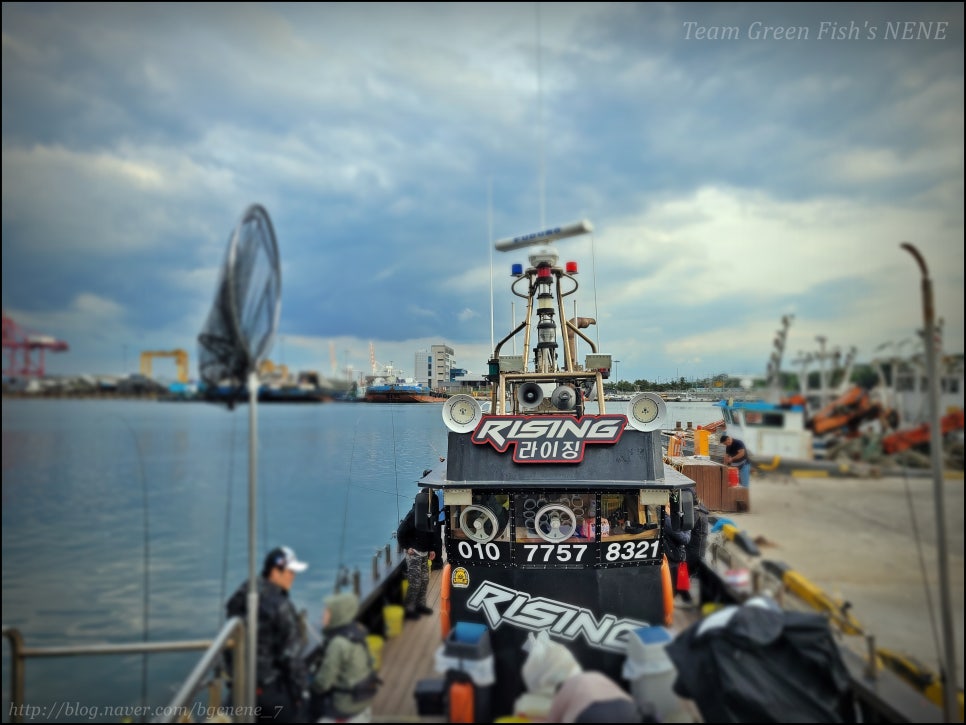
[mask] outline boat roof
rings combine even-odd
[[[716,401],[715,405],[724,408],[742,409],[760,411],[785,411],[804,412],[804,408],[800,405],[778,404],[761,401],[735,401],[729,402],[725,400]]]
[[[454,480],[447,479],[447,466],[442,465],[426,472],[417,482],[420,487],[445,489],[450,488],[498,489],[503,490],[515,488],[526,489],[540,488],[555,489],[588,489],[636,490],[644,489],[665,490],[675,488],[687,488],[696,485],[693,480],[670,466],[665,467],[663,478],[636,480],[617,479],[605,480],[581,476],[581,467],[555,467],[551,469],[542,466],[538,469],[546,471],[547,475],[538,474],[531,477],[510,479]],[[572,473],[571,478],[561,475],[566,471]],[[557,476],[550,475],[552,470]]]

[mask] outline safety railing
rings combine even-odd
[[[237,674],[232,683],[235,702],[246,702],[247,684],[244,680],[245,669],[243,665],[245,653],[244,621],[236,617],[228,620],[214,640],[181,640],[135,643],[27,647],[18,628],[3,626],[2,635],[10,645],[10,706],[8,711],[11,723],[19,723],[34,715],[25,703],[26,665],[27,659],[166,653],[205,650],[205,653],[168,706],[155,708],[143,707],[143,714],[156,713],[155,722],[182,722],[208,719],[208,715],[221,709],[221,678],[213,677],[206,682],[205,678],[221,664],[221,653],[230,648],[233,652],[233,671]],[[193,699],[206,683],[209,688],[207,705],[193,704]],[[242,717],[237,722],[254,720],[239,712]]]

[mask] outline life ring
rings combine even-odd
[[[661,569],[662,589],[663,593],[664,615],[664,626],[671,627],[673,623],[674,605],[674,591],[668,559],[665,554],[662,560]]]
[[[451,629],[450,616],[450,598],[451,576],[451,563],[446,563],[443,568],[441,574],[440,615],[441,634],[444,641],[447,638]]]

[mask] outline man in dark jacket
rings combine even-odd
[[[437,558],[437,552],[441,550],[440,533],[437,513],[430,510],[428,520],[417,525],[415,503],[397,529],[397,540],[400,548],[406,551],[407,573],[408,586],[405,604],[405,618],[416,619],[425,614],[430,614],[434,611],[426,605],[426,601],[430,570],[429,562]],[[436,496],[429,496],[432,501],[437,501]]]
[[[302,655],[306,640],[303,634],[299,617],[289,597],[289,592],[297,573],[305,571],[308,565],[298,560],[293,550],[287,547],[278,547],[269,552],[257,583],[258,597],[256,684],[256,703],[259,721],[274,722],[299,722],[301,718],[302,693],[308,687],[308,674]],[[248,582],[246,580],[228,601],[226,609],[229,617],[247,617]]]
[[[747,488],[750,484],[751,459],[744,442],[725,433],[720,437],[720,442],[726,446],[726,450],[723,460],[725,464],[739,469],[739,475],[740,485]]]

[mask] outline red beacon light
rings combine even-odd
[[[565,269],[567,274],[578,274],[578,269],[576,261],[568,261],[565,265]]]
[[[552,277],[552,269],[548,266],[540,266],[537,270],[537,276],[538,280],[548,279]]]

